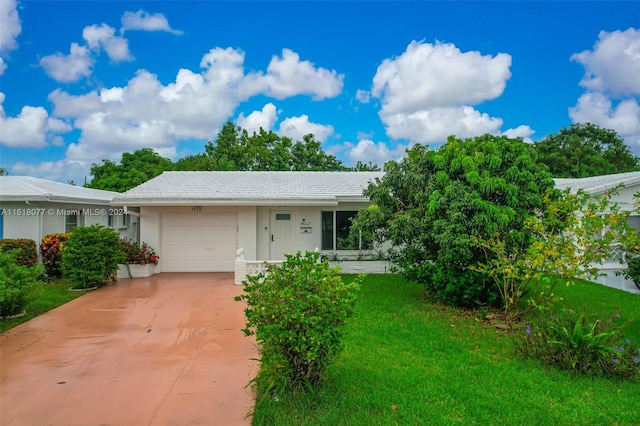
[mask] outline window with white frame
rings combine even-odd
[[[108,217],[108,226],[113,229],[119,229],[128,228],[130,221],[129,214],[116,215],[110,214]]]
[[[72,232],[75,227],[83,225],[82,214],[81,210],[70,210],[66,212],[65,221],[65,232]]]
[[[348,239],[352,221],[357,215],[358,211],[321,211],[321,234],[322,238],[321,245],[322,250],[365,250],[372,249],[372,242],[366,241],[361,237],[353,244],[349,244]]]

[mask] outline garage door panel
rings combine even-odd
[[[162,253],[163,271],[172,272],[210,272],[233,271],[237,244],[237,214],[228,214],[200,214],[196,215],[184,214],[164,214],[162,220]]]

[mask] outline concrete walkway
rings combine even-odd
[[[243,336],[240,330],[244,325],[244,304],[232,299],[243,291],[241,286],[233,286],[233,274],[198,273],[194,274],[161,274],[145,279],[128,279],[99,289],[17,327],[0,336],[0,424],[4,426],[29,425],[231,425],[250,424],[250,418],[245,418],[253,403],[251,392],[245,387],[257,369],[257,364],[249,359],[258,357],[254,340]]]

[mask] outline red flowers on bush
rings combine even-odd
[[[139,264],[141,265],[152,264],[156,265],[158,263],[159,257],[155,252],[154,249],[147,244],[143,242],[140,246],[134,242],[123,240],[122,242],[124,251],[127,257],[127,263],[132,264]]]

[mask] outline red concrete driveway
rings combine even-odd
[[[246,386],[258,367],[251,359],[257,356],[254,340],[243,336],[240,330],[244,325],[244,304],[232,300],[243,288],[233,285],[233,274],[161,274],[145,279],[123,280],[90,293],[11,330],[0,337],[0,422],[3,426],[24,425],[224,425],[249,424],[251,419],[245,417],[253,405],[252,394]]]

